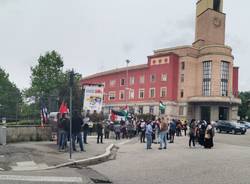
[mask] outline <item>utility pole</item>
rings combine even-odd
[[[70,151],[69,149],[70,153],[69,153],[70,155],[70,159],[72,159],[72,89],[74,81],[74,71],[72,68],[72,70],[69,74],[69,82],[70,98]]]

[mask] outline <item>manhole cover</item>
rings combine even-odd
[[[108,183],[112,184],[112,182],[108,180],[105,180],[92,178],[91,179],[93,182],[99,184],[97,183],[101,184],[104,183]]]

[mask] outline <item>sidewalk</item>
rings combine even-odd
[[[107,147],[108,147],[112,144],[119,144],[128,140],[126,139],[117,141],[113,139],[104,139],[104,144],[96,144],[96,136],[88,136],[88,144],[83,145],[86,152],[80,152],[79,146],[80,145],[76,144],[77,152],[72,152],[72,159],[70,160],[69,154],[69,150],[62,152],[58,152],[58,147],[55,142],[30,142],[10,144],[4,146],[0,146],[0,170],[4,171],[13,170],[17,171],[26,170],[34,170],[45,169],[56,166],[66,163],[79,160],[91,158],[105,153]]]

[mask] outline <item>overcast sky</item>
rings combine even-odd
[[[190,45],[194,41],[195,21],[195,4],[197,0],[88,0],[0,0],[0,66],[10,74],[10,80],[14,82],[18,87],[22,89],[30,86],[30,67],[36,65],[38,57],[47,51],[56,50],[62,55],[66,69],[73,68],[84,76],[111,69],[126,66],[125,60],[129,58],[132,62],[131,65],[144,64],[147,62],[147,56],[152,54],[155,49],[184,45]],[[239,90],[250,90],[250,75],[249,71],[250,65],[250,54],[249,50],[250,42],[249,32],[250,26],[250,13],[249,9],[250,5],[250,1],[242,0],[224,0],[224,11],[227,15],[226,30],[226,44],[232,47],[235,58],[235,65],[240,66]]]

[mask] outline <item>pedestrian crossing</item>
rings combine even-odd
[[[16,165],[15,166],[11,166],[12,170],[15,171],[27,171],[38,170],[42,170],[48,168],[48,165],[44,163],[38,164],[33,161],[25,161],[23,162],[16,162]]]
[[[83,183],[82,178],[80,177],[63,177],[45,176],[33,176],[9,175],[0,175],[0,184],[3,183],[10,183],[18,181],[18,183],[30,182],[35,183],[33,182],[46,183],[64,183],[62,184],[70,183],[79,184]]]

